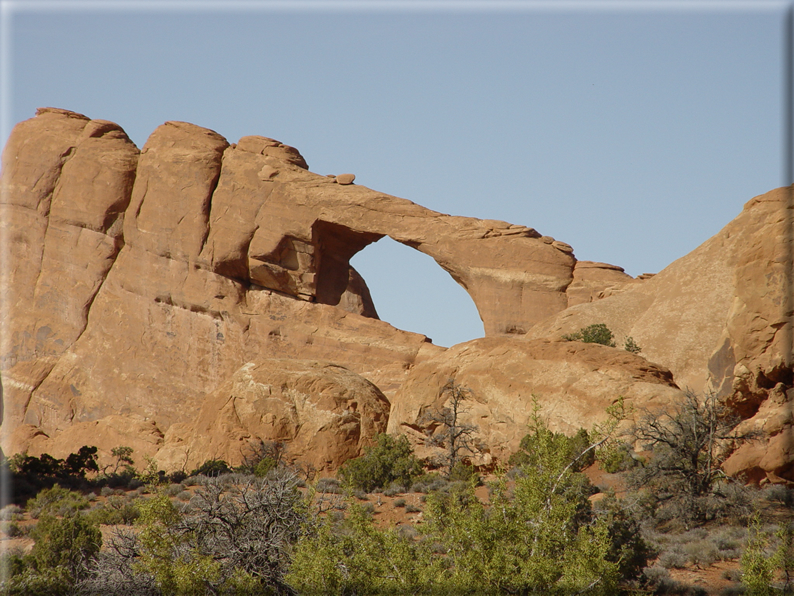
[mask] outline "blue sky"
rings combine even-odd
[[[215,130],[232,142],[247,134],[262,134],[297,147],[317,174],[355,172],[358,183],[449,214],[497,219],[527,225],[574,246],[576,258],[618,264],[632,275],[658,271],[698,246],[736,216],[749,198],[785,184],[785,22],[789,2],[690,1],[572,2],[179,2],[2,0],[2,144],[13,125],[34,115],[36,107],[55,106],[120,123],[140,148],[154,128],[168,120],[184,120]],[[370,287],[380,317],[401,328],[424,333],[443,346],[480,336],[483,330],[471,299],[428,257],[384,238],[352,259]]]

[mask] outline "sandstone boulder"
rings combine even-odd
[[[189,470],[198,466],[210,456],[223,459],[232,465],[239,465],[250,452],[252,443],[277,441],[286,442],[286,459],[311,465],[318,471],[334,470],[345,461],[361,454],[363,447],[373,443],[375,435],[385,431],[389,412],[389,402],[377,387],[360,376],[340,366],[326,362],[274,359],[245,364],[233,374],[231,378],[205,400],[188,436],[169,436],[156,457],[159,464],[168,468],[184,467]]]
[[[415,366],[392,400],[388,433],[407,435],[422,456],[430,456],[435,450],[424,447],[426,434],[431,430],[426,421],[426,413],[442,409],[449,397],[442,390],[449,379],[470,390],[472,398],[466,402],[462,422],[478,427],[476,435],[484,447],[474,457],[474,462],[483,464],[506,460],[518,447],[520,440],[525,434],[536,402],[541,416],[553,431],[573,434],[580,428],[590,429],[607,417],[606,408],[623,396],[628,407],[656,409],[683,399],[682,393],[674,383],[670,371],[623,350],[595,344],[514,338],[483,338],[460,344],[435,357]]]

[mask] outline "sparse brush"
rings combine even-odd
[[[339,480],[329,477],[319,478],[314,489],[319,493],[342,494],[344,491]]]
[[[691,543],[684,546],[684,551],[688,554],[689,562],[699,568],[705,568],[710,566],[720,558],[718,548],[709,540],[699,540]]]
[[[658,564],[666,569],[677,568],[685,568],[689,561],[689,555],[681,544],[675,544],[661,553],[658,559]]]

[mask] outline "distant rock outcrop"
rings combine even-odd
[[[232,145],[214,131],[178,121],[158,126],[140,152],[117,124],[47,107],[15,127],[4,151],[0,184],[0,237],[3,242],[0,308],[4,315],[0,352],[4,413],[0,443],[7,454],[25,450],[62,457],[85,444],[96,444],[103,453],[124,444],[173,468],[215,457],[239,460],[250,441],[285,439],[291,456],[328,471],[357,454],[388,422],[389,431],[410,433],[419,442],[421,408],[439,407],[440,389],[451,376],[477,397],[468,416],[482,429],[483,457],[504,458],[523,433],[534,393],[553,427],[567,432],[603,417],[605,406],[621,395],[638,406],[660,404],[681,398],[679,387],[715,391],[752,425],[764,427],[768,449],[737,451],[734,473],[794,479],[794,454],[776,446],[791,432],[791,419],[782,415],[791,403],[791,203],[789,189],[779,189],[750,201],[738,218],[710,240],[657,275],[631,279],[619,266],[575,260],[572,246],[521,225],[442,214],[354,183],[354,174],[315,175],[297,150],[267,137],[247,136]],[[429,255],[471,294],[484,324],[486,338],[446,349],[380,321],[365,281],[350,265],[350,257],[385,235]],[[607,323],[621,342],[629,335],[643,348],[639,357],[615,348],[561,342],[560,336],[593,323]]]

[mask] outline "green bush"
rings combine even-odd
[[[551,431],[544,426],[542,431],[534,431],[524,436],[521,440],[518,451],[510,456],[508,463],[513,467],[533,466],[537,465],[537,441],[550,441],[560,455],[572,463],[571,472],[578,472],[588,467],[594,463],[596,455],[594,448],[587,451],[591,444],[589,433],[584,429],[580,429],[574,436],[569,437],[564,434]]]
[[[624,350],[635,354],[641,352],[641,348],[630,335],[624,339]]]
[[[118,496],[111,496],[104,505],[99,506],[93,509],[86,514],[90,520],[97,524],[104,525],[130,525],[139,517],[139,510],[130,499]]]
[[[452,467],[449,474],[449,481],[452,482],[459,482],[457,481],[468,482],[474,480],[476,484],[481,485],[482,481],[476,470],[473,466],[462,461],[457,461]]]
[[[460,593],[571,594],[580,593],[609,595],[617,593],[619,581],[637,574],[645,564],[636,524],[616,501],[600,513],[594,513],[587,498],[593,489],[583,474],[574,472],[567,450],[559,449],[560,441],[535,415],[527,443],[531,446],[530,461],[511,487],[504,476],[491,485],[491,507],[487,507],[475,496],[473,483],[449,483],[448,490],[435,492],[427,497],[421,539],[392,529],[378,529],[363,507],[352,505],[344,523],[324,518],[298,542],[287,580],[301,593],[367,594],[386,593],[456,594]]]
[[[348,487],[369,492],[379,488],[383,488],[395,482],[403,486],[410,486],[413,480],[422,473],[421,463],[414,456],[413,451],[406,437],[402,435],[396,438],[386,434],[380,434],[376,436],[377,445],[367,449],[363,456],[346,462],[339,470],[339,475]]]
[[[101,533],[97,526],[80,513],[71,513],[60,519],[47,513],[42,515],[31,534],[35,542],[30,554],[22,556],[12,555],[7,561],[7,581],[4,587],[4,594],[31,596],[66,596],[74,593],[74,586],[88,574],[90,562],[97,556],[102,544]]]
[[[562,338],[567,341],[580,341],[586,343],[595,343],[615,347],[614,337],[612,331],[608,328],[606,324],[600,323],[590,325],[581,329],[577,332],[570,334],[563,335]]]
[[[26,506],[27,510],[34,519],[44,515],[66,515],[89,507],[89,503],[87,499],[79,493],[61,487],[57,484],[51,488],[40,491],[35,498],[29,500]]]

